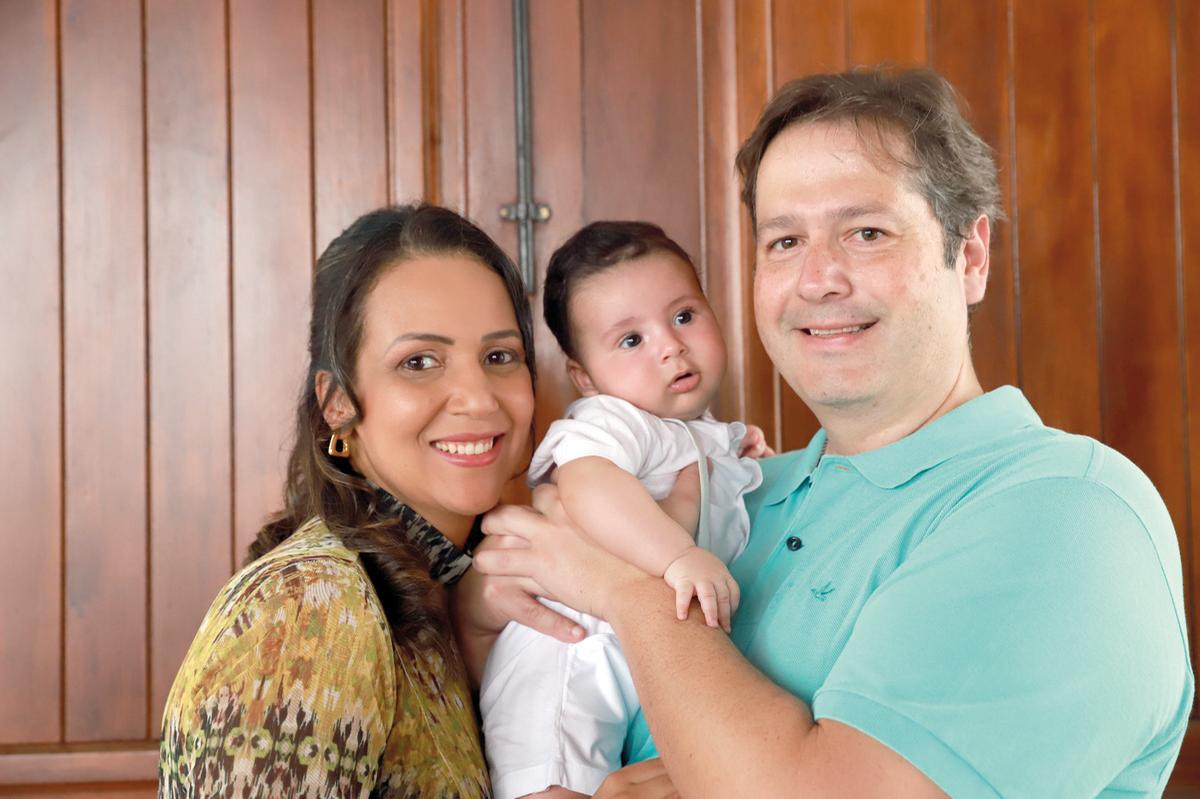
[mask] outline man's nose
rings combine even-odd
[[[807,302],[820,302],[849,293],[850,286],[844,252],[836,242],[815,240],[809,244],[800,264],[796,280],[796,293]]]

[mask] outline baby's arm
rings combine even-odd
[[[679,472],[669,495],[658,502],[660,508],[694,538],[697,532],[700,504],[700,485],[698,465],[693,463]]]
[[[605,458],[588,456],[569,461],[557,469],[557,483],[563,505],[571,519],[592,539],[610,551],[651,574],[662,576],[676,591],[677,611],[680,618],[686,618],[693,593],[699,598],[708,625],[729,629],[729,620],[737,604],[738,590],[725,565],[713,554],[696,546],[690,534],[658,505],[635,477]]]

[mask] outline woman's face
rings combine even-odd
[[[351,462],[360,473],[407,503],[458,544],[464,542],[475,516],[494,507],[506,482],[526,467],[534,401],[531,379],[514,309],[500,275],[469,255],[445,254],[405,260],[384,273],[365,301],[362,338],[356,364],[355,383],[360,404],[359,419],[350,434]]]

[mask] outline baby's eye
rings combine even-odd
[[[429,354],[417,354],[409,357],[403,360],[400,365],[401,368],[408,371],[423,371],[435,368],[439,365],[435,357]]]
[[[514,363],[518,360],[517,354],[511,350],[503,349],[489,351],[485,356],[484,360],[487,365],[497,366],[506,365]]]
[[[635,333],[630,333],[622,338],[618,343],[618,347],[622,349],[631,349],[637,347],[642,341],[642,335]]]
[[[691,323],[694,319],[695,315],[693,309],[683,309],[676,314],[674,319],[675,325],[686,325]]]

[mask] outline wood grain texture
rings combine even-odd
[[[1006,0],[979,0],[970,3],[934,0],[931,15],[933,67],[950,80],[965,101],[967,117],[977,132],[992,148],[998,170],[1003,209],[1012,208],[1012,128],[1009,82],[1010,73]],[[971,317],[972,354],[976,371],[985,390],[1018,382],[1015,292],[1018,272],[1012,249],[1013,223],[1001,220],[993,226],[987,296]]]
[[[145,238],[141,12],[138,0],[120,0],[102,5],[70,0],[61,7],[63,182],[66,504],[65,584],[66,588],[66,740],[141,739],[147,735],[147,590]]]
[[[385,0],[363,0],[351,4],[335,0],[312,0],[313,114],[313,144],[315,223],[313,232],[318,253],[361,214],[386,204],[388,195],[388,140],[387,133]]]
[[[870,65],[886,62],[898,65],[920,65],[928,62],[926,0],[847,0],[847,22],[849,30],[847,49],[849,66]]]
[[[1087,0],[1066,0],[1051,5],[1030,0],[1013,0],[1015,61],[1012,68],[1015,94],[1015,198],[1011,212],[1016,225],[1021,267],[1019,301],[1020,380],[1023,390],[1046,424],[1097,438],[1101,435],[1100,402],[1098,292],[1094,240],[1092,127],[1093,113]]]
[[[429,95],[435,109],[430,144],[433,151],[427,161],[437,172],[427,182],[428,200],[466,214],[467,206],[467,154],[468,109],[466,105],[466,85],[467,55],[465,51],[465,19],[464,0],[427,0],[436,45],[429,63],[433,70]]]
[[[424,30],[423,3],[419,0],[387,0],[387,84],[389,175],[389,201],[394,204],[405,204],[423,199],[425,192],[425,156],[426,126],[424,82],[426,78],[423,64]]]
[[[1187,529],[1187,489],[1182,465],[1186,460],[1181,364],[1178,282],[1175,238],[1169,0],[1142,3],[1134,16],[1116,0],[1102,0],[1095,3],[1098,173],[1102,299],[1101,393],[1105,442],[1127,455],[1147,473],[1163,497],[1180,535]]]
[[[3,521],[5,558],[0,559],[0,606],[6,613],[0,628],[0,743],[57,741],[60,737],[61,689],[61,486],[62,457],[61,444],[59,198],[58,122],[56,63],[57,46],[55,4],[52,0],[23,0],[5,5],[5,23],[0,26],[0,153],[3,177],[0,183],[0,241],[5,242],[0,259],[0,328],[5,347],[0,362],[0,384],[8,388],[0,396],[0,412],[11,421],[8,443],[0,450],[0,517]]]
[[[306,331],[313,258],[308,23],[304,0],[263,0],[230,4],[230,52],[233,238],[233,391],[236,561],[242,562],[248,545],[268,514],[280,508],[282,481],[305,364]]]
[[[699,165],[700,161],[695,4],[681,0],[669,0],[648,4],[627,0],[584,0],[582,5],[583,99],[584,129],[583,162],[584,217],[588,222],[603,219],[644,219],[657,223],[695,259],[700,251]]]
[[[774,69],[773,86],[777,90],[789,80],[809,74],[843,70],[846,62],[847,23],[844,2],[799,3],[794,0],[775,0],[774,9],[773,42],[772,46]],[[779,392],[781,438],[781,452],[806,446],[820,426],[814,414],[784,380],[780,379]]]
[[[158,734],[161,710],[180,663],[215,593],[231,573],[230,538],[231,491],[230,346],[228,151],[225,9],[206,0],[152,0],[146,4],[146,93],[148,192],[147,214],[150,371],[151,672],[150,699],[151,735]]]
[[[1188,615],[1191,625],[1191,642],[1197,641],[1198,622],[1197,587],[1200,583],[1200,106],[1193,99],[1200,96],[1200,46],[1196,45],[1195,31],[1200,30],[1200,2],[1176,3],[1174,34],[1177,65],[1176,104],[1178,113],[1179,167],[1179,238],[1184,327],[1186,420],[1188,434],[1189,522],[1183,547],[1185,577],[1189,591]],[[1200,742],[1189,728],[1189,735],[1196,741],[1192,763],[1196,775],[1195,786],[1200,791]],[[1197,649],[1193,642],[1193,670],[1196,671]]]
[[[156,747],[141,746],[122,748],[106,748],[94,751],[79,751],[0,754],[0,785],[43,785],[54,784],[131,782],[156,779],[159,752]]]

